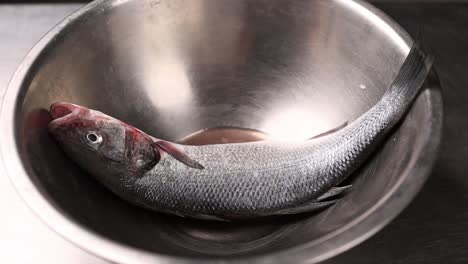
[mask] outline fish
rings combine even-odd
[[[186,145],[153,137],[124,122],[98,111],[67,102],[58,102],[51,105],[50,112],[52,119],[47,129],[67,155],[89,174],[119,197],[137,206],[156,211],[185,217],[210,220],[230,221],[238,219],[298,214],[324,209],[336,203],[340,199],[335,197],[348,191],[350,186],[336,187],[361,167],[389,132],[404,116],[421,90],[433,63],[433,57],[425,53],[416,41],[391,84],[377,103],[366,112],[351,123],[305,141],[291,142],[268,140],[253,142],[201,145]]]

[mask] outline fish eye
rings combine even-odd
[[[97,133],[93,131],[90,131],[86,136],[87,141],[93,144],[98,144],[102,142],[102,136]]]

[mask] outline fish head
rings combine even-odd
[[[68,156],[89,173],[105,184],[114,186],[125,181],[123,179],[130,180],[141,176],[148,171],[158,163],[160,159],[159,151],[154,147],[152,138],[135,128],[119,120],[104,114],[98,111],[92,110],[82,106],[68,103],[56,103],[51,106],[50,111],[53,120],[49,125],[49,131],[53,136]]]

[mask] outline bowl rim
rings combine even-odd
[[[124,263],[203,263],[220,262],[220,258],[197,259],[159,254],[125,245],[107,238],[88,229],[62,213],[60,209],[51,204],[39,190],[28,175],[27,170],[22,163],[15,134],[16,126],[15,118],[18,114],[19,110],[18,98],[22,98],[23,86],[28,80],[31,70],[39,58],[56,36],[60,34],[70,25],[82,17],[92,13],[99,7],[106,4],[114,6],[126,3],[132,0],[96,0],[82,7],[67,17],[50,30],[27,54],[16,71],[1,98],[0,115],[0,140],[0,171],[8,175],[18,194],[28,206],[48,227],[67,240],[98,257],[115,262]],[[369,209],[351,222],[328,234],[320,239],[320,244],[316,241],[292,248],[268,254],[221,260],[225,262],[233,263],[242,262],[269,263],[273,260],[280,262],[306,261],[310,263],[316,263],[337,255],[359,244],[379,231],[399,214],[411,201],[417,194],[428,177],[438,153],[442,131],[443,112],[441,91],[437,81],[436,87],[428,92],[428,99],[434,106],[429,114],[431,118],[428,138],[419,151],[425,154],[411,160],[411,164],[407,166],[402,176],[392,189]],[[412,41],[408,33],[381,11],[369,4],[360,0],[334,0],[366,16],[370,19],[394,41],[397,46],[407,53]]]

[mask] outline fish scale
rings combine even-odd
[[[57,117],[49,127],[69,156],[117,195],[134,204],[157,211],[204,219],[224,219],[300,213],[320,209],[333,204],[336,200],[326,201],[348,188],[334,188],[360,167],[397,122],[401,119],[419,92],[432,64],[432,57],[427,55],[414,44],[394,80],[379,102],[352,123],[333,133],[326,133],[320,137],[302,142],[286,142],[272,141],[196,146],[178,144],[151,137],[136,129],[101,113],[74,105],[61,104],[51,107],[51,113]],[[98,127],[92,127],[94,133],[102,133],[104,139],[101,146],[88,142],[81,142],[88,128],[74,124],[89,124],[101,115]],[[121,137],[129,134],[133,135],[127,139],[132,143],[131,154],[138,155],[136,159],[118,159],[120,153],[128,153],[124,147],[111,148],[112,141],[126,142]],[[63,117],[64,110],[70,107],[70,116]],[[68,137],[76,135],[74,141]],[[85,148],[86,144],[94,147]]]
[[[186,199],[174,209],[185,212],[188,216],[207,215],[228,216],[232,214],[254,215],[261,214],[275,214],[275,211],[296,206],[313,200],[343,180],[353,172],[375,147],[376,142],[401,118],[420,88],[431,64],[430,58],[425,56],[417,47],[413,47],[402,69],[389,89],[375,106],[354,122],[342,130],[325,137],[300,143],[269,142],[271,141],[240,144],[197,146],[176,146],[207,168],[217,169],[220,173],[211,173],[213,170],[199,170],[190,168],[180,163],[173,169],[163,166],[157,166],[135,184],[141,184],[147,192],[166,192],[169,197],[177,196],[178,191],[164,188],[160,188],[159,175],[170,174],[178,179],[176,186],[182,186],[193,180],[202,183],[195,188],[184,189]],[[148,201],[154,206],[162,208],[171,207],[156,201]],[[200,199],[206,191],[212,194],[211,199]],[[150,184],[145,183],[147,176],[155,181]],[[170,162],[178,163],[176,159],[166,156]],[[248,158],[239,164],[239,157]],[[191,211],[195,204],[200,207],[195,211]],[[407,78],[406,82],[402,82],[399,78]]]

